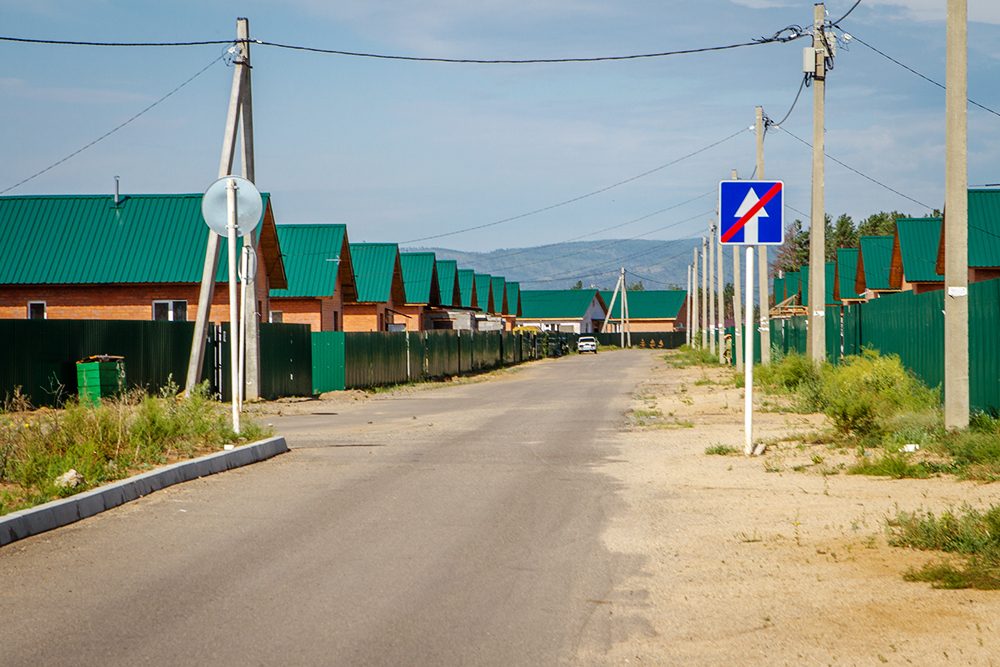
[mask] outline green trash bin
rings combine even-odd
[[[100,403],[101,398],[117,396],[125,389],[125,376],[124,357],[109,355],[94,355],[77,362],[78,396],[81,403],[88,405],[95,406]]]

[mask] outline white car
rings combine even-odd
[[[598,343],[595,337],[591,336],[581,336],[577,342],[577,349],[578,353],[589,352],[598,353]]]

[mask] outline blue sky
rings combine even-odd
[[[344,222],[354,241],[406,241],[505,218],[593,191],[684,155],[751,125],[756,103],[777,119],[788,109],[801,78],[801,41],[717,53],[611,63],[503,66],[409,63],[306,54],[255,46],[253,71],[258,186],[273,193],[276,214],[281,222]],[[556,57],[638,53],[739,42],[812,20],[812,2],[769,0],[632,1],[544,0],[533,2],[448,0],[231,2],[177,0],[173,2],[0,0],[0,34],[29,37],[115,41],[227,39],[234,35],[236,15],[249,16],[252,35],[261,39],[349,50],[450,57]],[[47,166],[117,125],[209,63],[223,50],[217,45],[184,49],[105,49],[0,43],[0,113],[5,159],[0,162],[0,190]],[[827,152],[923,202],[939,207],[943,199],[944,93],[856,44],[840,54],[827,83]],[[9,194],[110,192],[117,174],[126,192],[201,192],[215,179],[232,70],[219,62],[182,91],[113,136]],[[430,244],[478,251],[555,242],[631,220],[711,190],[735,168],[745,177],[753,170],[754,136],[750,131],[685,162],[594,197],[504,225],[435,240]],[[944,0],[865,0],[843,27],[932,77],[944,81]],[[1000,109],[999,2],[970,0],[970,97]],[[925,210],[827,162],[827,210],[859,217],[884,208],[920,214]],[[715,205],[712,196],[592,238],[682,238],[701,234]],[[767,177],[784,179],[789,205],[808,212],[810,151],[779,131],[767,140]],[[1000,182],[1000,118],[973,108],[970,112],[970,183]],[[786,128],[811,139],[812,90],[806,90]],[[853,3],[837,0],[827,5],[835,18]]]

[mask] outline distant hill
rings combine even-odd
[[[501,249],[483,253],[461,251],[444,248],[407,248],[403,250],[434,251],[439,259],[456,259],[460,268],[470,268],[478,272],[504,276],[507,280],[520,282],[524,289],[558,289],[569,288],[580,278],[586,287],[592,285],[605,289],[613,289],[621,266],[636,274],[629,279],[630,283],[641,280],[647,289],[686,288],[687,265],[692,261],[692,250],[701,239],[683,239],[668,241],[632,240],[609,240],[563,243],[527,248]],[[731,272],[731,255],[727,252],[727,277]]]

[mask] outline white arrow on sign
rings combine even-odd
[[[759,218],[766,218],[770,216],[763,207],[749,219],[744,226],[744,243],[749,244],[754,244],[758,243],[759,237]],[[735,214],[736,219],[739,220],[755,206],[759,201],[759,197],[751,187],[745,198]]]

